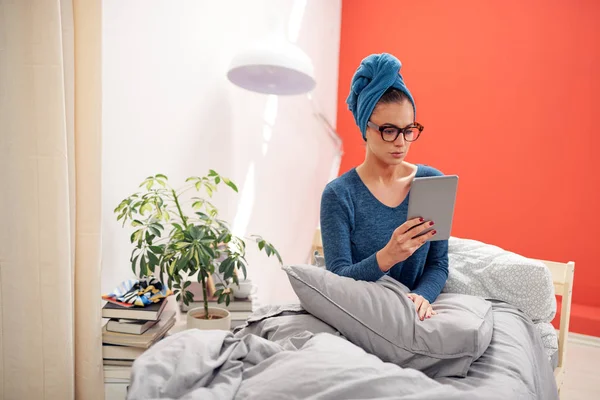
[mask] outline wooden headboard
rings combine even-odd
[[[320,229],[317,228],[317,229],[314,234],[313,239],[311,253],[311,258],[315,251],[318,251],[322,256],[323,254],[323,247],[321,233]]]
[[[554,372],[555,377],[559,391],[564,380],[565,371],[566,347],[569,330],[570,313],[571,307],[573,282],[575,263],[572,261],[565,263],[543,260],[539,260],[545,264],[551,272],[556,295],[561,296],[561,305],[558,347],[558,365]]]

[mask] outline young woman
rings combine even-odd
[[[370,55],[362,61],[353,78],[347,103],[366,143],[366,155],[363,163],[329,183],[322,194],[321,207],[321,232],[327,269],[337,274],[360,280],[375,281],[387,274],[407,286],[411,292],[409,296],[414,303],[420,320],[436,315],[431,306],[445,285],[448,274],[448,241],[427,241],[435,235],[435,229],[419,237],[415,237],[420,233],[435,226],[435,221],[424,221],[420,218],[407,220],[408,196],[413,178],[443,174],[430,166],[411,164],[405,160],[412,142],[418,139],[424,128],[416,120],[416,109],[414,100],[400,73],[401,62],[393,56],[385,53]]]

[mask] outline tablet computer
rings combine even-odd
[[[450,238],[457,190],[458,179],[458,175],[446,175],[444,176],[418,177],[413,179],[409,194],[408,215],[408,219],[420,217],[426,221],[434,221],[434,226],[424,231],[423,234],[433,229],[438,232],[428,240],[433,241],[447,240]]]

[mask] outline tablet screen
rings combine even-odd
[[[434,229],[438,232],[429,240],[433,241],[446,240],[450,239],[457,189],[458,179],[458,175],[447,175],[445,176],[438,176],[414,178],[409,194],[408,219],[420,217],[426,221],[434,221],[434,226],[422,233],[424,233]]]

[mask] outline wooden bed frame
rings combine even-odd
[[[566,358],[566,347],[569,331],[570,312],[571,308],[573,281],[575,263],[571,261],[567,263],[553,262],[555,261],[538,260],[543,262],[548,267],[551,272],[556,295],[562,296],[561,303],[560,322],[558,338],[558,364],[554,372],[554,374],[559,392],[559,396],[564,379],[566,368],[565,362]]]
[[[550,271],[552,276],[556,296],[561,296],[560,325],[558,335],[558,364],[554,372],[559,394],[563,383],[566,369],[565,365],[566,355],[566,347],[569,331],[569,326],[572,296],[573,280],[575,263],[572,261],[565,263],[542,260],[537,260],[544,263]],[[320,229],[317,229],[313,238],[313,243],[310,256],[311,262],[314,262],[313,255],[316,250],[323,255],[323,247]]]

